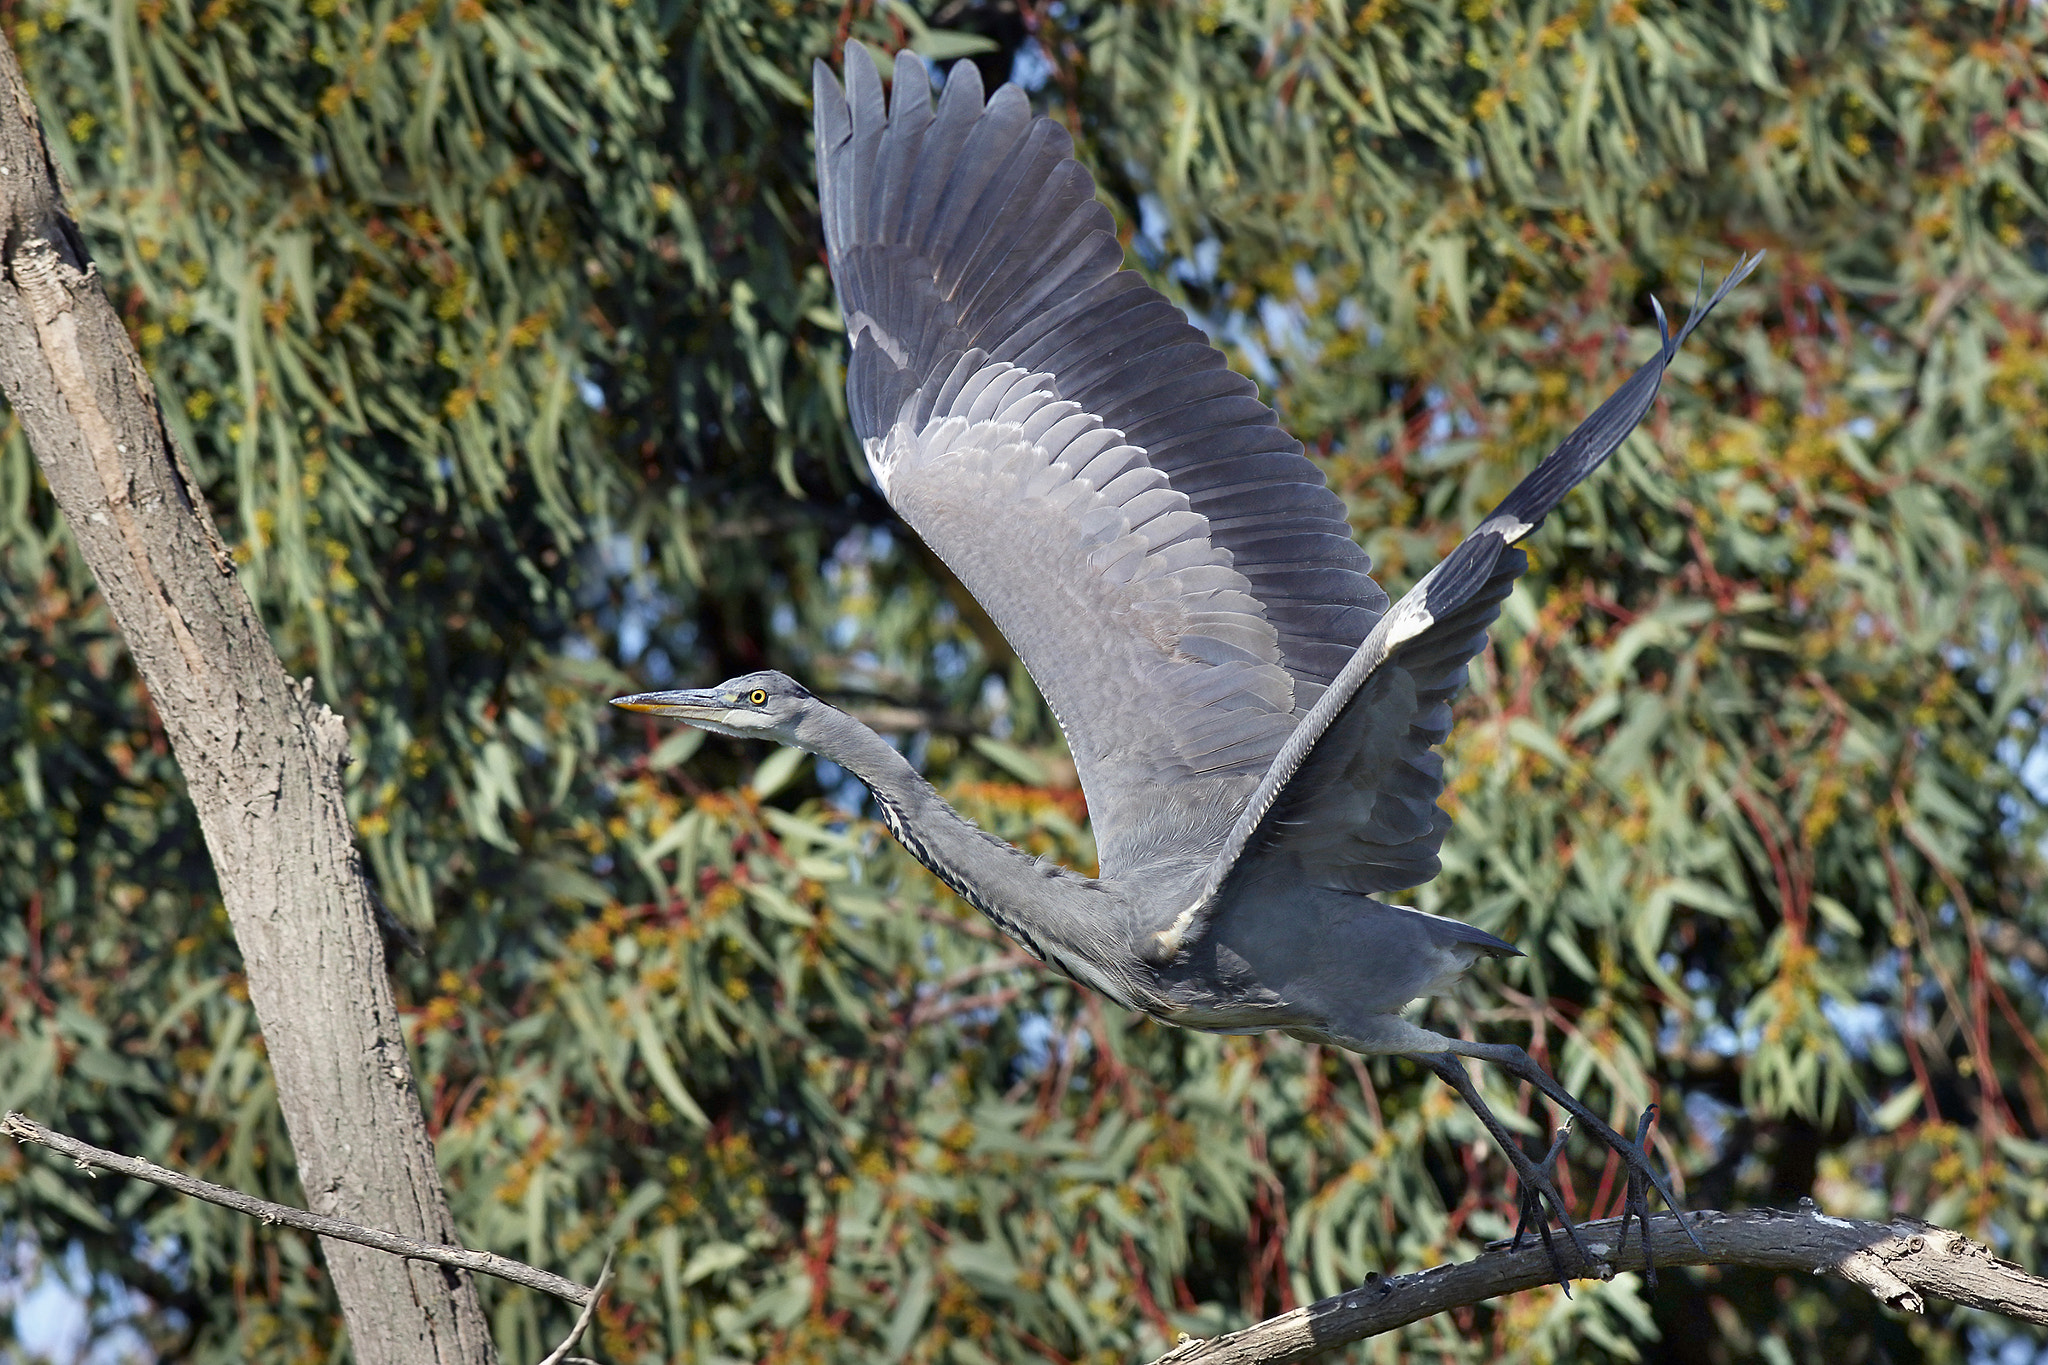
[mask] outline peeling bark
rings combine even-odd
[[[348,740],[344,722],[286,675],[186,464],[163,423],[153,388],[69,216],[14,52],[0,41],[0,381],[166,726],[207,842],[246,974],[310,1209],[437,1244],[457,1241],[426,1129],[341,788]],[[360,1363],[487,1362],[495,1359],[485,1320],[467,1273],[396,1259],[347,1242],[321,1241]]]

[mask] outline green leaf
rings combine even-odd
[[[629,997],[625,1002],[639,1048],[639,1054],[660,1091],[679,1115],[695,1126],[708,1129],[710,1121],[685,1086],[669,1057],[667,1048],[643,1002],[636,997]]]
[[[713,1275],[734,1269],[747,1261],[749,1254],[744,1247],[729,1242],[713,1242],[700,1247],[692,1253],[681,1272],[680,1281],[685,1286],[692,1285]]]
[[[650,771],[665,771],[688,761],[702,747],[707,731],[687,726],[678,729],[664,737],[648,756],[647,765]]]
[[[961,31],[934,28],[925,30],[913,43],[913,49],[921,56],[936,62],[945,62],[998,50],[998,44],[988,36]]]
[[[1879,1132],[1890,1132],[1896,1129],[1921,1107],[1923,1095],[1919,1082],[1914,1081],[1908,1083],[1879,1106],[1871,1115],[1872,1126]]]
[[[969,740],[974,750],[1024,784],[1032,786],[1045,786],[1049,779],[1044,765],[1032,755],[1012,744],[982,735],[976,735]]]
[[[890,1318],[882,1349],[882,1357],[892,1363],[904,1359],[924,1322],[932,1302],[932,1278],[929,1266],[920,1264],[912,1268],[908,1279],[898,1293],[897,1306]]]
[[[757,796],[764,800],[776,794],[795,776],[799,767],[811,757],[804,750],[783,746],[770,754],[755,770],[751,785]]]

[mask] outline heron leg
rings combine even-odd
[[[1541,1167],[1530,1159],[1519,1143],[1486,1104],[1462,1064],[1449,1053],[1421,1053],[1415,1057],[1453,1088],[1485,1127],[1516,1171],[1521,1189],[1518,1222],[1514,1244],[1518,1248],[1524,1231],[1533,1224],[1568,1297],[1570,1274],[1554,1244],[1542,1204],[1548,1200],[1583,1266],[1592,1262],[1565,1205],[1546,1169],[1553,1163],[1563,1145],[1564,1135],[1560,1134]]]
[[[1654,1105],[1639,1120],[1637,1139],[1632,1141],[1612,1128],[1536,1063],[1523,1048],[1508,1044],[1484,1044],[1452,1039],[1453,1052],[1495,1064],[1517,1078],[1529,1082],[1572,1117],[1585,1124],[1598,1139],[1622,1159],[1628,1175],[1623,1236],[1626,1232],[1626,1219],[1631,1215],[1642,1220],[1646,1265],[1650,1264],[1648,1250],[1648,1192],[1654,1189],[1675,1214],[1680,1227],[1695,1247],[1705,1252],[1662,1176],[1651,1164],[1642,1145],[1656,1114]]]

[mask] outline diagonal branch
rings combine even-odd
[[[324,1237],[343,1240],[400,1257],[486,1274],[585,1307],[586,1312],[564,1349],[580,1336],[611,1272],[609,1260],[595,1290],[519,1261],[458,1246],[429,1243],[250,1196],[229,1188],[163,1168],[150,1161],[109,1151],[52,1130],[15,1111],[0,1117],[0,1134],[48,1148],[84,1167],[95,1166],[157,1185],[270,1223],[293,1227]]]
[[[597,1365],[585,1357],[570,1355],[593,1321],[613,1277],[613,1254],[608,1252],[596,1283],[589,1292],[589,1297],[569,1334],[539,1365]]]
[[[1864,1287],[1888,1307],[1923,1313],[1926,1298],[1934,1297],[2035,1323],[2048,1324],[2048,1284],[1959,1233],[1903,1217],[1880,1223],[1829,1217],[1804,1200],[1799,1210],[1700,1211],[1687,1218],[1705,1251],[1692,1248],[1669,1213],[1651,1219],[1659,1266],[1718,1264],[1800,1273],[1832,1273]],[[1185,1339],[1156,1365],[1266,1365],[1299,1360],[1463,1306],[1554,1282],[1555,1274],[1544,1249],[1532,1244],[1516,1252],[1497,1242],[1470,1261],[1397,1276],[1371,1278],[1361,1287],[1215,1338]],[[1597,1261],[1572,1267],[1573,1277],[1606,1279],[1643,1268],[1640,1237],[1615,1251],[1619,1219],[1580,1224],[1581,1234]],[[1556,1251],[1571,1266],[1575,1253],[1559,1238]]]

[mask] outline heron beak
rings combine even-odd
[[[647,713],[691,722],[716,721],[732,709],[731,703],[714,691],[702,690],[680,690],[639,694],[612,699],[610,704],[624,710]]]

